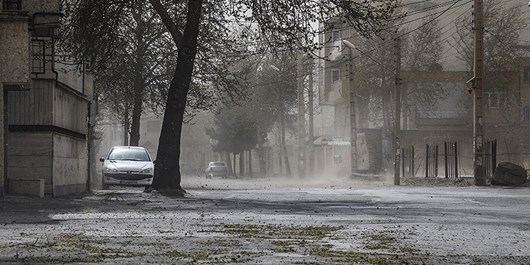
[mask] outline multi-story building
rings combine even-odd
[[[3,0],[0,11],[0,55],[1,71],[0,79],[3,83],[5,120],[4,135],[7,148],[1,153],[5,156],[3,184],[6,192],[58,196],[87,191],[90,180],[89,153],[90,141],[89,133],[92,93],[92,78],[84,72],[84,67],[65,62],[66,56],[58,56],[56,43],[57,32],[62,14],[58,0]]]
[[[4,106],[6,91],[26,87],[29,80],[29,43],[28,18],[27,12],[23,12],[20,1],[3,1],[0,6],[0,90],[4,93],[0,93],[0,104]],[[4,143],[0,147],[0,169],[0,196],[5,192],[6,182],[5,147]],[[0,128],[5,128],[4,112],[4,108],[0,108]],[[0,136],[0,142],[5,143],[5,134],[4,129]]]
[[[426,144],[441,144],[445,141],[456,141],[460,143],[461,165],[462,174],[472,173],[472,118],[473,96],[468,93],[469,84],[465,83],[473,76],[466,63],[460,59],[455,43],[457,35],[455,21],[472,13],[472,3],[468,2],[430,0],[432,1],[404,1],[400,4],[406,15],[401,23],[402,34],[411,33],[423,23],[421,19],[429,14],[437,15],[441,32],[443,49],[441,61],[438,67],[424,71],[410,71],[406,69],[401,73],[402,91],[414,86],[426,90],[429,84],[438,86],[440,92],[430,104],[417,104],[418,97],[413,94],[402,95],[401,121],[401,146],[415,145],[420,156]],[[352,75],[350,66],[362,60],[379,60],[366,55],[375,49],[394,49],[393,43],[380,48],[370,45],[370,41],[360,41],[359,34],[353,32],[341,20],[337,19],[333,30],[322,35],[320,42],[327,43],[320,55],[329,60],[321,60],[316,70],[318,80],[320,114],[315,117],[315,147],[322,159],[316,159],[327,165],[334,163],[338,152],[342,159],[341,168],[349,170],[350,155],[346,149],[350,149],[350,90],[355,84],[357,75]],[[490,72],[485,81],[484,92],[484,130],[486,139],[497,139],[499,144],[497,161],[523,162],[530,154],[529,140],[525,133],[530,117],[530,95],[529,60],[522,58],[517,71],[499,72]],[[392,168],[392,127],[387,126],[386,133],[381,123],[373,120],[373,110],[365,103],[372,100],[356,91],[356,130],[357,168],[359,172]],[[395,57],[390,60],[374,62],[384,68],[395,69]],[[319,139],[337,139],[346,141],[329,141],[325,147],[319,147]],[[507,6],[518,5],[522,8],[529,8],[514,0],[504,2]],[[344,39],[357,46],[354,50],[344,46]],[[523,39],[530,37],[530,33],[527,29],[520,32]],[[391,81],[386,88],[391,95],[395,85]],[[350,61],[349,52],[354,52],[354,58],[357,62]],[[528,12],[523,12],[524,16],[529,17]],[[334,144],[340,144],[347,147],[341,147]],[[389,71],[392,79],[394,74]],[[382,162],[373,164],[377,160]]]

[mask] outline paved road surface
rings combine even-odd
[[[284,264],[530,264],[530,188],[466,187],[396,187],[383,183],[372,185],[344,180],[306,181],[303,185],[295,181],[280,181],[276,179],[238,180],[187,178],[182,182],[190,194],[185,198],[169,198],[156,194],[146,194],[138,190],[97,191],[93,194],[81,197],[54,199],[50,198],[40,199],[12,196],[0,200],[0,264]]]

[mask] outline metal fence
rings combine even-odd
[[[458,178],[459,173],[458,168],[458,143],[456,142],[444,142],[444,148],[445,174],[445,178]]]
[[[497,156],[497,143],[496,139],[491,141],[486,141],[485,146],[485,176],[488,177],[492,177],[494,173],[497,163],[496,164]]]
[[[431,177],[437,177],[438,175],[438,154],[439,148],[438,150],[438,145],[432,145],[426,144],[426,150],[425,155],[426,153],[425,166],[425,176],[426,178]]]
[[[414,157],[415,155],[414,150],[414,146],[409,146],[405,148],[402,148],[402,154],[401,158],[402,166],[402,176],[405,177],[411,177],[415,176]]]
[[[402,177],[414,177],[417,172],[421,171],[421,166],[424,166],[425,177],[438,177],[439,171],[439,167],[443,166],[442,170],[444,170],[445,178],[457,178],[461,177],[460,170],[460,160],[461,158],[459,154],[461,152],[458,141],[452,142],[444,142],[443,147],[443,165],[439,164],[439,159],[441,156],[438,144],[426,144],[424,158],[422,151],[418,154],[415,153],[415,147],[412,145],[401,149],[401,157]],[[485,156],[484,158],[485,176],[489,177],[493,176],[497,163],[497,140],[485,141]],[[417,161],[417,166],[414,165]]]

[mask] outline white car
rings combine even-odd
[[[227,177],[228,176],[228,172],[226,163],[223,161],[212,161],[214,162],[209,162],[208,166],[205,170],[206,179],[207,178],[211,178],[217,176],[223,177]]]
[[[110,185],[135,186],[140,186],[149,187],[152,183],[154,175],[154,164],[147,150],[143,147],[129,146],[114,146],[108,153],[106,157],[99,158],[103,165],[102,169],[103,183],[103,188],[107,190]]]

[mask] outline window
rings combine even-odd
[[[489,92],[484,94],[488,95],[487,96],[487,107],[490,109],[498,109],[505,106],[506,100],[506,94],[503,92]]]
[[[22,8],[22,0],[3,0],[3,10],[21,10]]]
[[[31,55],[32,53],[31,72],[33,73],[45,73],[45,56],[44,41],[42,40],[33,40],[31,43]]]
[[[340,74],[340,69],[336,68],[335,68],[331,70],[332,82],[336,82],[340,80],[341,79]]]
[[[523,110],[523,121],[528,122],[530,122],[530,105],[526,106],[525,106]]]

